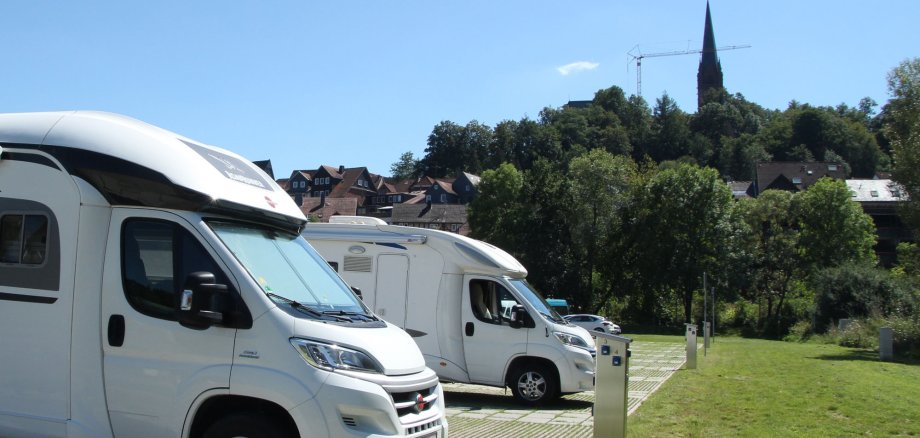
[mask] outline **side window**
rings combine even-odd
[[[28,265],[41,265],[46,259],[48,240],[48,219],[45,215],[25,214],[0,215],[0,263],[4,263]]]
[[[213,273],[218,283],[227,285],[230,291],[234,291],[225,274],[202,246],[190,233],[180,226],[170,222],[150,220],[131,220],[124,223],[122,235],[122,272],[123,284],[127,300],[135,310],[146,315],[167,320],[176,320],[175,311],[178,293],[184,286],[185,279],[191,272],[204,271]]]
[[[493,281],[476,279],[478,280],[471,280],[469,286],[470,300],[473,313],[478,320],[485,322],[498,325],[502,324],[507,325],[510,318],[511,307],[519,303],[511,293],[504,287],[498,283]]]

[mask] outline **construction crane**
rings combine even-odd
[[[646,58],[670,56],[704,53],[704,50],[700,49],[692,49],[653,53],[645,54],[641,53],[637,44],[636,46],[627,53],[630,62],[634,60],[636,64],[637,84],[637,95],[641,97],[641,71],[642,59]],[[733,45],[715,48],[716,51],[722,51],[749,48],[752,47],[749,45]]]

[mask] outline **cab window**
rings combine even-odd
[[[511,308],[515,305],[520,304],[518,300],[503,286],[497,282],[489,280],[476,279],[470,281],[469,285],[470,301],[474,316],[480,321],[492,324],[501,325],[508,325],[510,320]]]
[[[148,220],[130,220],[125,222],[122,234],[122,277],[125,294],[128,301],[134,309],[148,316],[169,320],[177,320],[175,312],[179,292],[184,286],[185,278],[192,272],[204,271],[214,273],[217,283],[228,285],[228,290],[235,291],[226,276],[200,243],[186,230],[177,224],[164,221]]]

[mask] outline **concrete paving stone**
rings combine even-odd
[[[503,412],[507,414],[526,415],[534,411],[530,410],[515,410],[510,409],[508,410],[504,410]]]
[[[501,417],[508,418],[520,418],[527,414],[513,413],[506,411],[500,411],[500,412],[490,415],[491,418]]]
[[[550,410],[542,409],[538,412],[545,414],[556,415],[561,415],[566,413],[568,411],[560,410]]]
[[[552,421],[557,417],[553,416],[529,415],[517,419],[517,421],[527,422],[532,423],[548,423]]]
[[[500,414],[496,414],[487,418],[488,420],[497,421],[502,421],[509,422],[518,420],[521,417],[517,416],[504,416]]]
[[[553,419],[548,422],[550,424],[579,424],[584,423],[585,419],[562,417],[561,416]]]
[[[490,415],[473,412],[466,412],[456,415],[456,416],[465,418],[469,418],[484,419],[488,417]]]
[[[593,417],[590,413],[582,413],[575,412],[571,413],[565,413],[557,417],[557,419],[561,418],[584,421]]]

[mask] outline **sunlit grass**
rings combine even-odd
[[[725,337],[719,337],[706,356],[698,355],[698,369],[678,371],[628,419],[628,436],[686,436],[690,437],[737,436],[763,437],[774,436],[920,436],[920,364],[879,362],[877,353],[823,344],[807,344]],[[648,342],[660,341],[683,342],[683,337],[651,337],[639,334],[633,340]]]

